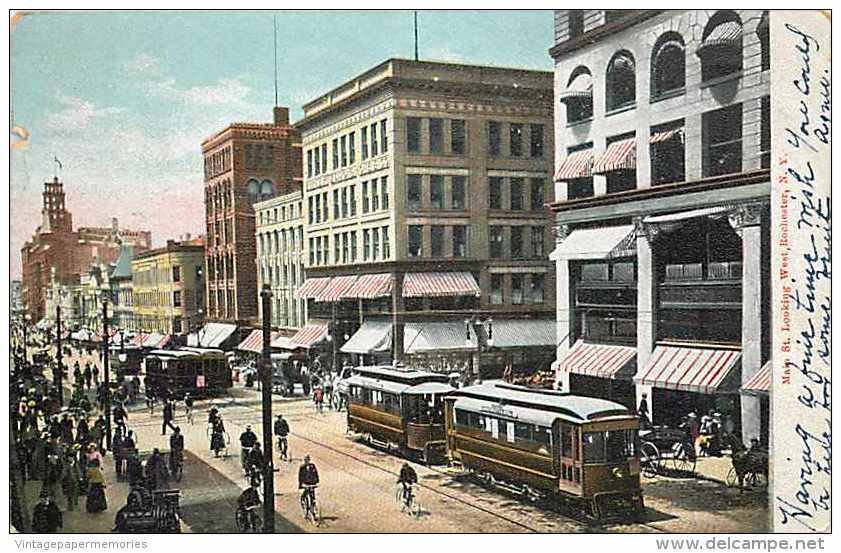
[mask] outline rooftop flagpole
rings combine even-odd
[[[277,27],[276,16],[277,15],[273,16],[274,36],[274,84],[275,100],[274,105],[277,106],[278,104],[278,76],[277,53]]]
[[[418,42],[418,21],[417,12],[415,9],[414,14],[414,57],[415,61],[419,61]]]

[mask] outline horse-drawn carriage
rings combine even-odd
[[[694,474],[697,461],[697,455],[688,433],[683,429],[660,426],[655,426],[639,431],[640,445],[640,460],[643,474],[649,478],[668,471],[670,464],[674,471],[686,474]]]
[[[750,449],[745,449],[743,445],[740,449],[734,449],[732,452],[732,465],[726,477],[726,484],[730,487],[739,487],[742,491],[746,485],[751,488],[756,487],[764,487],[768,484],[769,458],[767,450],[759,447],[753,447]]]
[[[117,530],[124,533],[181,533],[179,505],[180,490],[173,489],[171,490],[159,490],[146,494],[141,494],[136,490],[131,491],[128,504],[120,513],[122,520],[118,516]]]

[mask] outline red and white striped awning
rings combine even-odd
[[[664,131],[654,133],[650,136],[649,143],[654,144],[675,138],[680,138],[683,134],[683,128],[677,128]]]
[[[481,291],[473,275],[469,272],[428,272],[424,273],[407,273],[404,278],[403,289],[403,297],[435,297],[480,296]]]
[[[172,336],[170,335],[164,335],[160,341],[159,341],[155,347],[158,349],[163,348],[171,341]]]
[[[771,379],[771,361],[768,361],[762,368],[749,379],[747,383],[742,386],[741,391],[748,394],[755,395],[767,395],[770,393]]]
[[[245,351],[255,353],[260,353],[262,350],[262,337],[263,335],[262,330],[252,330],[250,334],[241,342],[237,345],[236,350]]]
[[[360,276],[358,280],[344,293],[342,297],[347,298],[370,299],[390,296],[392,292],[392,275],[388,273],[380,273],[376,274],[368,274]]]
[[[654,351],[647,366],[640,370],[634,378],[635,383],[661,388],[710,394],[717,391],[741,358],[741,351],[722,349],[668,346],[657,346]]]
[[[711,47],[722,46],[737,46],[742,37],[743,31],[742,25],[735,21],[726,21],[715,27],[707,36],[697,50],[697,54],[702,54],[707,49]]]
[[[625,169],[636,169],[636,138],[629,138],[623,140],[617,141],[610,144],[603,155],[593,164],[592,173],[599,174]]]
[[[295,292],[295,297],[299,299],[310,299],[315,297],[327,286],[330,281],[330,277],[320,277],[318,278],[311,278],[306,280]]]
[[[630,379],[633,375],[632,362],[636,355],[636,349],[632,347],[613,345],[585,343],[579,339],[559,365],[562,370],[572,373],[611,379],[623,378]]]
[[[586,73],[582,73],[575,77],[575,78],[569,85],[566,90],[559,94],[559,101],[564,102],[574,99],[592,99],[593,91],[593,83],[592,76]]]
[[[316,294],[311,297],[317,302],[336,302],[340,300],[347,291],[351,288],[358,278],[357,275],[347,275],[333,278],[329,283]]]
[[[328,329],[327,323],[309,323],[303,327],[291,338],[291,342],[295,345],[301,347],[308,348],[324,339],[327,335]]]
[[[594,156],[592,148],[571,153],[567,157],[558,168],[554,176],[554,181],[565,181],[573,179],[591,177]]]

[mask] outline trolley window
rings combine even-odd
[[[622,462],[635,455],[636,447],[636,436],[633,430],[626,429],[622,430],[599,432],[588,432],[584,434],[583,442],[584,458],[585,463],[611,463]]]

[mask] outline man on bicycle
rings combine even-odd
[[[324,395],[323,390],[320,384],[315,387],[313,394],[313,398],[318,412],[322,412],[323,410]]]
[[[403,487],[403,497],[404,499],[410,496],[412,488],[412,486],[418,482],[418,477],[415,470],[406,462],[404,462],[399,475],[398,481]]]
[[[170,438],[170,470],[173,474],[177,473],[176,468],[183,465],[184,437],[180,430],[180,427],[175,427],[174,433]]]
[[[290,429],[288,422],[284,419],[282,414],[278,414],[274,426],[274,432],[278,439],[278,444],[279,454],[282,456],[286,456],[288,448],[288,444],[287,440]]]
[[[247,473],[249,468],[248,463],[250,451],[258,441],[256,434],[252,430],[251,425],[247,425],[245,431],[240,435],[241,453],[241,462],[243,470]]]
[[[252,513],[253,509],[261,505],[261,501],[257,486],[257,485],[253,483],[242,492],[237,501],[238,505],[237,512],[237,516],[242,518],[247,525],[253,528],[254,521]]]
[[[303,463],[299,469],[298,481],[299,485],[299,489],[303,489],[302,500],[308,493],[314,501],[314,494],[313,487],[317,486],[319,482],[319,476],[316,466],[312,463],[309,455],[305,455]]]
[[[247,462],[247,468],[246,472],[251,475],[254,471],[259,472],[261,477],[265,462],[264,456],[259,443],[256,443],[251,449],[248,455]]]
[[[186,392],[184,397],[185,411],[185,416],[192,424],[192,414],[193,410],[194,400],[190,393]]]

